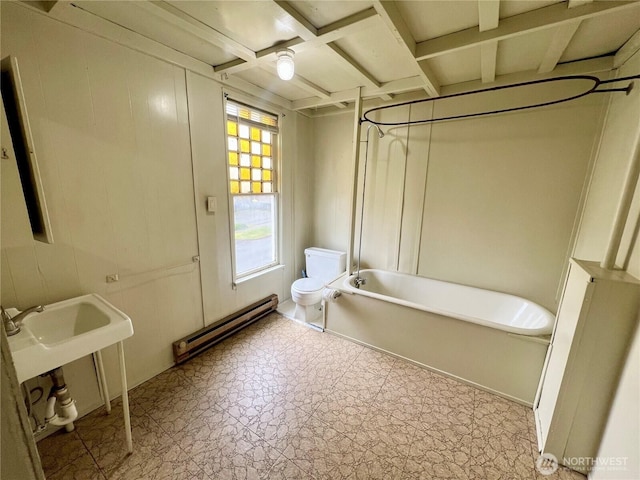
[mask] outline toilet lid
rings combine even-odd
[[[321,280],[313,278],[303,278],[296,280],[293,284],[293,288],[300,292],[312,292],[317,291],[323,288],[325,286]]]

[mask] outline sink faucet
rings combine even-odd
[[[359,288],[363,285],[366,284],[366,279],[362,277],[358,276],[357,276],[354,283],[356,288],[360,289]]]
[[[0,306],[2,320],[7,336],[11,336],[16,334],[20,332],[22,322],[26,316],[34,312],[42,312],[45,308],[42,306],[34,306],[26,309],[13,317],[8,314],[2,306]]]

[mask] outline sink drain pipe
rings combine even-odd
[[[65,383],[62,368],[59,367],[49,372],[50,377],[53,383],[47,401],[45,413],[45,423],[59,426],[65,426],[65,431],[70,432],[74,430],[73,422],[78,416],[75,402],[71,397]],[[57,402],[59,405],[61,416],[57,414],[55,408]]]

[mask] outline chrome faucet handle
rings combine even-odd
[[[20,327],[14,322],[12,318],[0,304],[1,316],[3,325],[6,332],[8,336],[14,335],[20,331]]]

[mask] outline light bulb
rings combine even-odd
[[[277,72],[280,79],[285,80],[291,80],[294,75],[295,67],[293,57],[294,52],[290,49],[284,49],[277,52],[278,59],[277,60]]]

